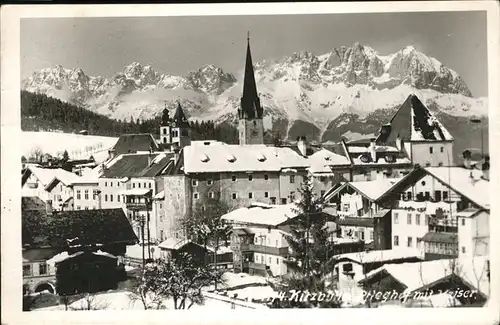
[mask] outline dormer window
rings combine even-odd
[[[228,155],[227,158],[228,161],[232,163],[236,161],[236,157],[235,159],[234,155]]]
[[[200,158],[201,162],[207,162],[209,161],[209,157],[205,154],[202,154]]]
[[[262,162],[266,160],[266,158],[263,154],[259,154],[257,158],[258,160],[258,161]]]

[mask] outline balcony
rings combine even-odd
[[[267,254],[281,256],[287,256],[289,252],[289,248],[287,247],[276,247],[266,246],[262,245],[248,244],[248,250],[254,252]]]
[[[248,268],[256,270],[260,270],[265,271],[266,269],[266,265],[264,264],[253,262],[244,262],[243,264],[243,268],[249,267]]]
[[[129,210],[139,210],[143,211],[145,210],[152,211],[152,203],[150,202],[126,202],[126,208]]]

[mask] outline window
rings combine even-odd
[[[106,183],[105,181],[104,186],[107,187],[107,182]]]
[[[251,174],[248,175],[248,180],[251,181],[253,180],[253,175]]]
[[[413,245],[412,238],[410,235],[407,239],[407,245],[408,247],[412,247]]]
[[[276,240],[276,247],[278,247],[278,240]]]
[[[201,208],[201,212],[202,210],[203,212],[206,211],[206,207],[204,206],[202,206]]]
[[[465,226],[465,220],[463,217],[461,222],[462,226]]]
[[[276,264],[279,265],[279,258],[276,258]]]
[[[442,195],[443,199],[443,200],[447,200],[448,198],[448,192],[447,191],[443,191]]]
[[[290,183],[294,183],[295,181],[295,176],[294,175],[290,175]]]
[[[32,275],[31,266],[32,265],[23,265],[23,276],[30,276]]]
[[[85,200],[89,200],[89,191],[87,190],[84,191],[84,196]]]
[[[141,188],[141,183],[137,183],[138,188]]]
[[[364,241],[365,239],[365,237],[364,228],[361,228],[359,232],[360,234],[360,239]]]
[[[117,202],[120,202],[120,195],[117,195]]]
[[[433,147],[429,147],[429,153],[432,154],[433,154]]]
[[[399,238],[396,234],[394,237],[394,246],[399,246]]]
[[[152,188],[152,183],[149,183],[149,188]]]
[[[440,147],[440,152],[443,153],[444,151],[444,147]]]
[[[427,214],[425,217],[425,225],[427,226],[429,222],[429,217]]]
[[[76,210],[80,210],[80,206],[76,206]]]
[[[374,240],[374,232],[372,229],[370,232],[370,240]]]
[[[264,192],[264,197],[267,198],[269,197],[269,192],[265,191],[267,192]]]
[[[410,225],[411,225],[412,221],[412,217],[411,213],[408,213],[407,216],[407,224]]]
[[[269,177],[266,173],[264,176],[264,180],[268,180],[269,178]]]
[[[442,161],[441,163],[440,161],[438,164],[439,167],[442,167],[443,165]]]
[[[416,214],[416,220],[415,218],[416,225],[420,225],[420,214]]]
[[[104,197],[105,201],[106,203],[108,198],[108,197],[106,193]]]
[[[235,175],[231,175],[233,176],[231,177],[233,182],[237,181],[236,180],[236,176]]]
[[[135,188],[135,183],[132,183],[132,187]]]
[[[293,201],[295,200],[295,193],[296,192],[292,191],[290,193],[290,200]]]
[[[287,203],[287,199],[286,198],[282,198],[281,201],[282,204],[286,204]]]
[[[117,187],[120,187],[120,182],[117,182]]]
[[[113,196],[114,195],[110,194],[110,202],[113,202]]]
[[[46,275],[48,272],[47,264],[45,263],[40,263],[39,266],[39,275]]]
[[[343,265],[343,272],[351,272],[353,271],[353,267],[352,263],[347,263]]]
[[[197,186],[198,185],[198,181],[194,179],[192,181],[192,186]]]
[[[232,193],[232,198],[233,200],[237,199],[237,193]]]
[[[258,244],[258,237],[254,237],[254,243],[257,244]]]
[[[269,260],[269,264],[273,263],[272,262],[271,257],[269,257],[268,260]]]
[[[207,181],[207,185],[212,185],[213,184],[213,180],[212,179],[208,179]]]
[[[79,190],[77,190],[77,194],[76,197],[79,201],[81,198],[81,191]]]
[[[147,188],[147,183],[145,181],[144,185],[144,188]]]
[[[209,192],[208,195],[210,199],[213,199],[215,197],[214,192]]]
[[[276,204],[276,199],[277,198],[273,197],[271,199],[270,197],[271,203],[272,204],[274,204],[272,205]]]
[[[110,184],[110,187],[113,187],[113,182],[111,180]]]
[[[394,224],[398,224],[398,213],[394,213]]]
[[[195,200],[199,198],[199,193],[195,192],[194,194],[193,192],[193,197]]]
[[[251,199],[253,198],[253,193],[251,192],[248,193],[248,198]]]

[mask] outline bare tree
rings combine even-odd
[[[95,294],[87,293],[86,293],[82,295],[83,297],[80,302],[80,306],[76,306],[70,307],[72,311],[73,310],[77,311],[88,310],[106,310],[112,304],[108,301],[104,300],[99,300]]]

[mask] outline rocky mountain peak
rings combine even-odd
[[[237,81],[234,75],[224,72],[222,69],[211,64],[207,64],[196,71],[193,71],[189,73],[186,79],[190,82],[194,89],[211,94],[219,95],[234,84]]]

